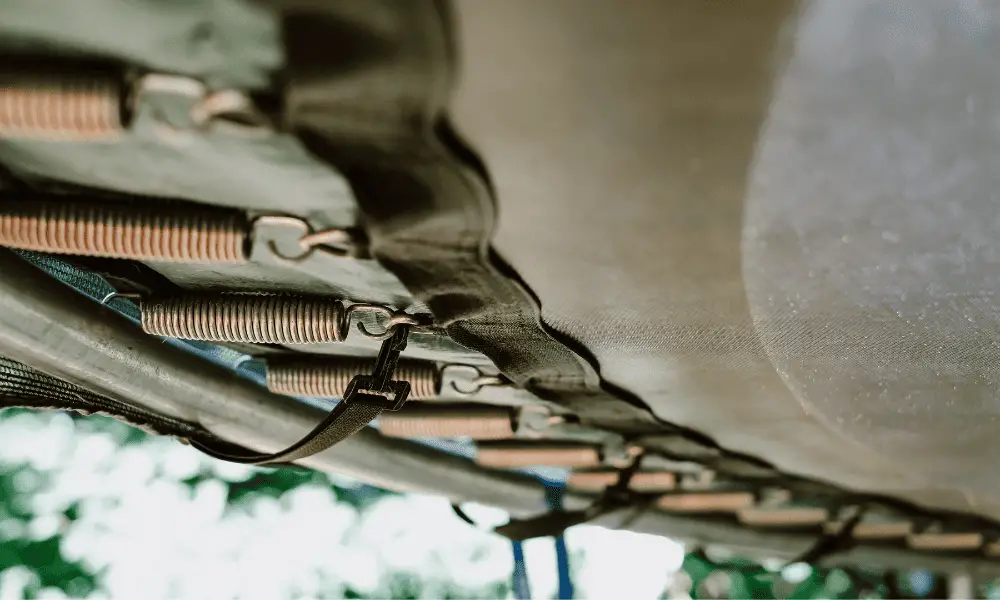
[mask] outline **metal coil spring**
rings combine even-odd
[[[985,540],[984,535],[980,532],[923,532],[909,534],[906,539],[909,547],[919,550],[952,551],[966,551],[975,550],[981,547]]]
[[[600,464],[601,458],[599,451],[596,447],[582,446],[569,446],[558,444],[511,444],[503,443],[495,445],[480,444],[477,450],[476,461],[479,465],[496,468],[518,468],[536,466],[546,466],[576,468],[594,467]]]
[[[0,73],[0,138],[14,138],[50,141],[107,141],[119,137],[123,131],[124,97],[122,79],[111,76],[53,75],[48,76],[19,72]]]
[[[854,539],[863,540],[872,540],[876,541],[899,538],[905,538],[913,531],[913,523],[909,521],[899,521],[897,522],[873,523],[862,522],[855,525],[851,531],[851,535]],[[844,521],[831,521],[825,525],[824,530],[827,535],[835,535],[840,534],[844,526]]]
[[[405,408],[401,411],[384,413],[379,417],[380,432],[387,437],[412,438],[451,438],[466,437],[476,440],[500,440],[514,437],[514,432],[511,411],[505,409],[485,406],[461,407],[445,407],[437,406],[429,410],[424,407],[411,406],[409,410]]]
[[[0,246],[51,253],[139,260],[178,262],[241,263],[247,260],[245,248],[248,228],[242,215],[237,213],[178,211],[155,212],[127,207],[104,206],[36,201],[4,201],[0,206]]]
[[[760,507],[754,506],[741,509],[737,512],[737,518],[742,524],[760,527],[774,527],[778,528],[789,527],[805,527],[822,526],[829,518],[829,513],[825,508],[817,507]]]
[[[568,487],[591,491],[600,491],[617,484],[621,473],[616,470],[573,472],[567,482]],[[658,471],[643,472],[639,471],[633,474],[629,480],[629,488],[634,491],[651,493],[674,489],[676,484],[676,477],[672,472]]]
[[[748,492],[721,492],[717,493],[680,493],[661,496],[657,501],[657,505],[660,509],[673,512],[688,513],[702,513],[725,512],[734,513],[744,508],[752,507],[755,502],[754,494]]]
[[[217,295],[189,295],[143,301],[141,305],[142,327],[147,333],[169,337],[206,341],[287,344],[303,344],[344,341],[348,335],[352,310],[358,305],[347,308],[340,300],[278,295],[221,294]]]
[[[372,368],[372,360],[347,358],[331,358],[320,361],[313,360],[303,361],[270,361],[267,366],[266,377],[267,388],[272,392],[285,395],[332,398],[342,398],[351,380],[356,375],[369,373]],[[436,397],[440,392],[440,379],[435,363],[416,361],[399,361],[394,375],[395,379],[409,382],[411,386],[410,399],[424,399]]]

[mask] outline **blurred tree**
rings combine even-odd
[[[108,597],[181,598],[205,597],[314,598],[494,598],[510,596],[511,551],[505,540],[455,520],[445,501],[404,496],[346,479],[304,469],[249,468],[214,461],[172,440],[148,436],[113,419],[11,410],[0,414],[0,600],[20,598]],[[830,598],[885,597],[914,591],[876,573],[813,569],[803,565],[777,572],[740,557],[718,562],[699,550],[688,553],[679,565],[661,555],[677,547],[663,538],[581,527],[568,535],[581,597],[589,590],[631,594],[654,592],[651,597],[734,598]],[[530,565],[532,585],[554,595],[556,575],[550,540],[542,540],[543,562]],[[680,565],[685,576],[671,580],[671,572]],[[608,546],[608,536],[617,536],[621,547]],[[603,569],[598,576],[590,574],[595,565]]]

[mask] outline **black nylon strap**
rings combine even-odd
[[[192,441],[191,445],[209,456],[230,462],[252,465],[292,462],[322,451],[340,442],[361,429],[377,417],[385,407],[384,401],[378,405],[373,405],[363,401],[356,401],[349,403],[342,402],[332,410],[324,420],[303,438],[288,448],[274,453],[256,453],[252,452],[240,453],[228,452],[212,445],[207,445]]]
[[[255,465],[277,463],[289,463],[323,451],[342,441],[368,425],[385,410],[398,410],[406,401],[410,388],[409,382],[392,380],[392,376],[402,350],[407,346],[408,326],[401,325],[394,328],[392,336],[383,343],[372,375],[358,375],[352,379],[342,400],[323,421],[299,441],[285,449],[274,453],[236,452],[192,441],[192,446],[213,457],[230,462]]]
[[[513,541],[520,541],[541,537],[558,537],[568,528],[591,521],[607,513],[633,505],[635,501],[629,492],[629,486],[632,478],[641,464],[641,459],[637,457],[628,467],[619,471],[617,483],[605,489],[604,493],[591,505],[581,510],[569,511],[558,508],[537,517],[526,519],[512,519],[507,523],[495,528],[494,532]]]
[[[868,507],[863,505],[843,524],[839,531],[833,534],[825,534],[820,537],[813,546],[808,549],[799,556],[787,562],[788,565],[798,563],[817,564],[823,559],[832,555],[850,550],[856,545],[853,535],[855,529],[861,521]]]

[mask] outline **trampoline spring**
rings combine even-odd
[[[569,444],[527,443],[499,443],[497,444],[480,444],[477,449],[476,462],[481,465],[496,468],[518,468],[536,466],[544,466],[577,468],[594,467],[601,464],[601,455],[598,447],[592,446]]]
[[[246,248],[248,226],[243,215],[235,212],[165,209],[156,211],[124,205],[120,206],[24,200],[5,200],[0,205],[0,246],[58,254],[169,262],[222,263],[242,263],[247,261]]]
[[[380,315],[396,314],[384,306],[368,304],[353,304],[349,306],[342,301],[321,297],[269,294],[224,293],[220,294],[189,294],[172,297],[145,299],[140,302],[142,328],[148,333],[170,337],[205,341],[271,344],[307,344],[345,341],[349,332],[352,318],[356,313],[373,312]],[[387,332],[371,333],[359,325],[362,333],[371,339],[383,339]],[[395,326],[388,323],[388,332]]]
[[[379,419],[380,430],[382,434],[390,437],[411,438],[452,438],[465,437],[477,440],[496,440],[512,438],[514,434],[513,420],[514,414],[510,409],[483,405],[477,406],[426,406],[412,405],[399,411],[383,414]]]
[[[270,391],[283,395],[334,398],[342,398],[352,378],[359,373],[368,373],[371,368],[371,359],[331,357],[320,359],[274,359],[267,361],[266,384]],[[399,361],[395,374],[396,380],[407,381],[411,384],[410,398],[415,399],[424,399],[436,397],[440,392],[440,375],[435,363],[423,361]]]
[[[40,73],[25,69],[0,71],[0,138],[79,142],[84,141],[113,141],[125,131],[126,114],[126,86],[123,77],[107,73]]]

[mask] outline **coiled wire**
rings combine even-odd
[[[591,491],[600,491],[618,484],[621,471],[615,470],[607,470],[605,471],[591,471],[575,472],[571,474],[567,482],[567,486],[572,488]],[[664,471],[656,471],[644,472],[640,471],[632,474],[628,481],[630,490],[649,493],[675,489],[676,479],[673,473]]]
[[[908,546],[914,549],[921,550],[953,551],[974,550],[980,548],[985,540],[982,532],[924,532],[909,534],[906,539]]]
[[[325,298],[285,295],[231,294],[195,294],[146,300],[141,303],[142,327],[147,333],[175,338],[207,341],[284,344],[303,344],[345,341],[349,331],[351,315],[358,305],[347,307],[342,301]]]
[[[369,359],[331,357],[320,360],[272,360],[267,363],[266,382],[267,388],[272,392],[285,395],[332,398],[342,398],[351,380],[355,375],[371,373],[373,362]],[[440,392],[440,379],[438,369],[434,363],[425,361],[399,361],[393,379],[410,382],[411,388],[410,397],[417,400],[437,397]]]
[[[509,409],[487,406],[427,406],[411,405],[399,411],[382,413],[379,419],[380,432],[387,437],[412,438],[452,438],[465,437],[477,440],[499,440],[511,438],[514,434],[512,414]]]
[[[85,75],[77,74],[43,74],[21,71],[0,72],[0,138],[12,138],[48,141],[99,141],[114,140],[124,132],[125,97],[122,77],[100,74]]]
[[[154,261],[214,263],[241,263],[247,260],[245,249],[248,227],[242,214],[229,212],[167,209],[154,211],[134,208],[128,205],[119,206],[19,200],[0,203],[0,246],[50,253]]]
[[[661,496],[657,501],[657,507],[665,511],[685,513],[708,513],[721,512],[734,513],[745,508],[752,507],[755,502],[754,494],[747,492],[720,492],[718,493],[678,493]]]
[[[905,538],[913,531],[913,523],[909,521],[898,521],[896,522],[881,522],[871,523],[861,522],[855,525],[851,532],[853,538],[859,540],[874,540],[878,541],[899,538]],[[838,535],[844,527],[844,521],[831,521],[825,525],[825,532],[829,535]]]
[[[767,507],[747,507],[737,511],[737,518],[742,524],[760,527],[800,527],[821,526],[829,519],[829,513],[825,508],[817,507],[783,507],[779,508]]]
[[[576,446],[561,444],[535,443],[500,443],[496,444],[479,444],[475,461],[482,466],[497,468],[519,468],[535,466],[548,466],[577,468],[594,467],[600,464],[601,458],[598,448],[587,446]]]

